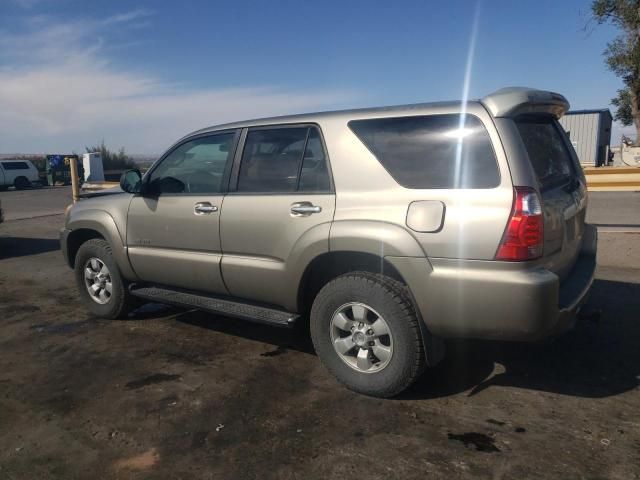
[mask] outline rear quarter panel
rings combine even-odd
[[[468,113],[477,116],[483,123],[493,143],[501,178],[499,186],[492,189],[436,189],[428,190],[404,188],[395,181],[376,158],[348,127],[348,122],[357,119],[391,117],[413,115],[434,115],[460,112],[460,107],[443,106],[417,107],[400,114],[396,111],[380,111],[370,114],[349,113],[321,121],[321,126],[324,133],[334,178],[336,193],[336,211],[333,226],[353,222],[353,238],[371,234],[365,230],[358,230],[356,222],[373,221],[391,224],[406,230],[428,257],[479,259],[493,259],[511,210],[513,195],[511,176],[499,136],[491,117],[480,103],[468,103],[467,108]],[[445,203],[445,217],[442,229],[432,233],[422,233],[411,231],[406,226],[407,209],[412,201],[435,200]],[[339,250],[343,242],[335,234],[343,231],[344,227],[332,229],[330,250]],[[396,252],[392,255],[416,256],[416,251],[412,249],[405,252]],[[380,253],[384,255],[391,254],[384,251],[384,242],[380,242]]]

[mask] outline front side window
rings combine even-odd
[[[287,193],[299,191],[310,192],[325,192],[331,190],[327,162],[319,131],[314,127],[298,127],[255,129],[248,132],[242,157],[237,188],[238,192],[265,193]]]
[[[416,189],[449,189],[458,188],[481,189],[497,187],[501,180],[495,155],[488,132],[478,118],[468,114],[462,119],[460,114],[444,114],[440,115],[384,118],[349,121],[349,127],[368,148],[394,179],[405,188]]]
[[[223,192],[223,180],[227,166],[231,160],[235,137],[235,133],[227,133],[198,138],[184,143],[176,148],[151,172],[148,187],[150,192],[157,195],[168,194],[217,194]]]
[[[2,166],[3,166],[5,170],[28,170],[29,168],[28,164],[26,162],[22,161],[10,161],[6,162],[2,162]]]

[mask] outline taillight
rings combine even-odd
[[[536,191],[529,187],[515,187],[515,195],[513,207],[501,244],[496,255],[496,260],[513,261],[521,261],[534,259],[542,256],[544,239],[543,230],[543,217],[540,199]]]

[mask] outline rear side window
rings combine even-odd
[[[575,176],[575,172],[572,159],[563,140],[561,131],[552,117],[521,117],[516,120],[516,124],[536,175],[542,187],[564,184],[569,179]]]
[[[349,122],[349,127],[369,149],[397,182],[405,188],[416,189],[453,189],[458,188],[479,189],[494,188],[500,184],[500,176],[494,151],[488,133],[478,118],[472,115],[445,114],[439,115],[357,120]]]
[[[2,166],[3,166],[5,170],[28,170],[29,168],[28,164],[26,162],[20,161],[10,161],[6,162],[2,162]]]
[[[327,163],[321,138],[319,132],[316,128],[311,128],[309,134],[303,160],[299,183],[298,191],[311,192],[322,192],[329,191],[331,188]]]
[[[267,193],[312,192],[330,192],[330,182],[326,158],[319,131],[314,127],[296,127],[257,129],[248,132],[242,156],[237,188],[238,192]]]

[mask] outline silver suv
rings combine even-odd
[[[80,295],[93,315],[108,318],[125,317],[139,299],[202,309],[227,316],[285,327],[307,318],[316,353],[327,369],[349,388],[370,395],[388,397],[405,390],[427,366],[436,364],[443,356],[443,338],[467,338],[533,341],[557,334],[571,327],[592,282],[595,268],[596,230],[585,223],[587,196],[585,180],[571,144],[557,120],[570,106],[564,97],[552,92],[508,87],[477,101],[436,103],[311,114],[239,122],[200,130],[177,141],[143,177],[135,170],[123,173],[120,192],[82,199],[67,211],[61,237],[64,256],[75,272]]]

